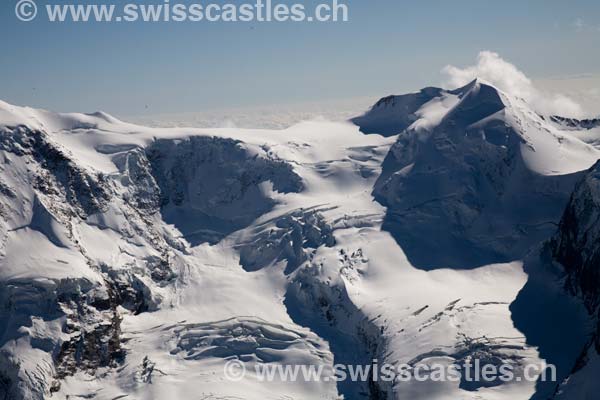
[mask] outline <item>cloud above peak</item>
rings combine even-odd
[[[461,68],[449,65],[443,68],[442,72],[445,77],[445,85],[454,88],[461,87],[478,78],[488,82],[507,94],[525,99],[537,112],[547,115],[558,115],[566,117],[581,118],[584,114],[582,107],[570,98],[560,94],[549,94],[538,90],[530,79],[514,65],[500,57],[497,53],[489,51],[483,51],[478,54],[476,65]]]

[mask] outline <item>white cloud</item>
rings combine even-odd
[[[586,26],[586,25],[583,19],[581,18],[577,18],[574,23],[574,25],[575,29],[579,32],[582,32]]]
[[[496,53],[488,51],[481,51],[478,56],[476,64],[465,68],[460,68],[448,65],[442,71],[446,78],[446,85],[452,87],[460,87],[466,85],[474,79],[479,78],[488,82],[507,94],[523,98],[538,112],[547,115],[559,115],[567,117],[581,118],[584,114],[581,106],[565,95],[544,93],[537,89],[529,78],[515,66],[503,59]]]

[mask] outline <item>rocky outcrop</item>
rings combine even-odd
[[[548,118],[553,122],[565,127],[572,129],[592,129],[600,127],[600,118],[592,119],[584,119],[582,120],[557,116],[552,116]]]
[[[591,313],[597,310],[600,303],[600,161],[589,171],[577,186],[572,196],[561,220],[558,233],[551,242],[554,258],[564,266],[568,276],[567,285],[571,292],[582,297]]]
[[[107,179],[102,173],[93,175],[80,167],[68,157],[65,151],[51,141],[47,133],[21,126],[13,129],[4,128],[0,136],[0,149],[21,157],[29,158],[39,166],[32,183],[35,188],[44,194],[60,197],[62,201],[70,205],[72,209],[78,216],[83,218],[95,213],[105,211],[110,200],[110,192]]]
[[[588,398],[593,393],[597,393],[598,385],[589,377],[597,375],[600,365],[599,357],[600,353],[600,162],[597,162],[587,173],[582,180],[578,183],[561,220],[558,231],[549,244],[554,259],[562,265],[566,273],[565,287],[573,295],[580,297],[589,311],[592,321],[592,333],[591,338],[579,357],[570,377],[559,388],[557,392],[557,398],[561,399],[576,398]]]

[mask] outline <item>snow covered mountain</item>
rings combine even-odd
[[[586,285],[593,282],[597,240],[582,233],[590,217],[598,213],[593,200],[598,188],[581,183],[569,202],[577,181],[592,182],[595,175],[584,174],[600,157],[600,123],[539,115],[524,101],[479,80],[452,91],[428,87],[418,93],[383,98],[364,115],[346,123],[308,121],[283,130],[148,128],[122,122],[106,114],[59,114],[0,103],[0,397],[11,399],[321,399],[509,399],[548,398],[577,386],[578,394],[563,398],[586,399],[586,383],[597,369],[592,359],[581,372],[572,374],[589,342],[595,320],[583,306],[595,307]],[[510,363],[519,374],[527,364],[556,363],[560,385],[520,380],[475,385],[464,380],[441,382],[338,382],[330,381],[262,382],[252,372],[237,382],[226,381],[222,366],[233,358],[242,361],[249,371],[257,364],[310,364],[332,369],[335,364],[389,363],[414,365],[422,362],[459,363],[469,359],[484,359],[494,364]],[[565,281],[584,295],[585,302],[562,289]],[[573,328],[562,335],[564,323]],[[552,254],[564,267],[552,262]]]
[[[494,263],[520,259],[536,244],[553,233],[557,219],[563,210],[579,171],[588,167],[598,158],[598,151],[544,120],[519,99],[511,98],[485,83],[474,81],[470,85],[451,92],[428,88],[416,95],[400,96],[400,101],[395,98],[377,104],[367,115],[354,121],[371,127],[371,120],[381,121],[382,116],[399,107],[403,110],[409,96],[418,97],[417,104],[434,96],[406,119],[413,121],[409,126],[392,119],[386,124],[389,130],[400,134],[384,164],[382,175],[376,184],[374,194],[377,200],[388,208],[383,227],[391,232],[414,265],[423,268],[447,267],[468,268]]]

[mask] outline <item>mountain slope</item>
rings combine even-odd
[[[444,267],[467,268],[522,258],[533,245],[551,235],[568,199],[571,189],[578,178],[578,171],[589,167],[599,156],[598,150],[577,140],[568,132],[561,131],[530,110],[525,103],[479,81],[474,82],[453,92],[444,92],[430,103],[442,102],[446,96],[455,96],[452,107],[442,116],[425,114],[400,134],[385,162],[383,172],[375,187],[374,197],[388,208],[384,228],[392,233],[413,264],[424,269]]]
[[[553,233],[576,181],[599,157],[592,140],[581,139],[588,128],[537,115],[522,101],[477,80],[455,91],[427,88],[419,93],[384,99],[354,123],[305,122],[281,131],[229,129],[153,129],[125,123],[105,114],[58,114],[0,103],[0,327],[0,395],[20,400],[59,399],[239,398],[252,399],[376,398],[397,399],[527,399],[538,390],[534,381],[474,385],[468,382],[392,382],[276,381],[266,385],[252,372],[238,382],[226,381],[222,371],[227,360],[238,359],[251,371],[255,366],[274,364],[314,364],[331,371],[336,363],[435,363],[456,364],[476,358],[511,364],[519,374],[528,363],[542,366],[545,356],[513,319],[511,308],[530,279],[525,255]],[[567,376],[579,353],[567,354],[560,377]]]
[[[565,285],[570,293],[582,299],[590,314],[592,323],[591,338],[583,349],[578,362],[574,367],[571,376],[561,386],[557,395],[557,399],[580,398],[589,398],[597,393],[599,386],[596,378],[600,367],[600,233],[598,222],[600,216],[600,163],[596,163],[586,174],[578,184],[573,194],[561,220],[558,232],[550,243],[553,256],[565,269],[567,276]]]

